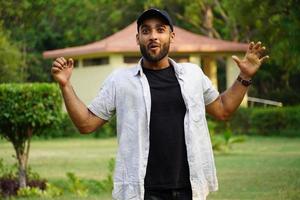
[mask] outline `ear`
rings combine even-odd
[[[175,32],[172,31],[170,34],[170,43],[173,43],[174,41],[175,36]]]
[[[140,45],[139,38],[139,34],[137,32],[136,37],[136,41],[137,45]]]

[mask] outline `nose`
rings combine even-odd
[[[158,39],[158,35],[156,31],[152,30],[150,36],[150,40],[157,40]]]

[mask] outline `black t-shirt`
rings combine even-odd
[[[189,176],[189,172],[184,134],[184,118],[186,111],[186,107],[181,93],[180,86],[176,77],[175,72],[173,67],[168,67],[161,70],[154,70],[143,68],[143,71],[147,78],[150,86],[151,98],[150,134],[150,145],[147,169],[146,171],[145,184],[145,189],[167,189],[184,188],[190,186]]]

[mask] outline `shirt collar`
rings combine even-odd
[[[184,73],[184,69],[183,66],[175,62],[173,59],[169,58],[168,58],[170,63],[174,68],[176,74],[181,75]],[[141,58],[138,63],[134,71],[134,74],[135,76],[140,75],[140,76],[143,75],[142,64],[142,59],[144,58]]]

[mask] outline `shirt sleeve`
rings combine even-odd
[[[212,84],[211,80],[202,72],[202,83],[204,99],[205,105],[207,105],[211,103],[216,100],[219,95],[219,93]]]
[[[94,114],[102,119],[107,120],[109,120],[113,115],[115,111],[115,100],[116,95],[115,84],[113,75],[110,75],[104,82],[99,91],[97,95],[88,106],[88,109]]]

